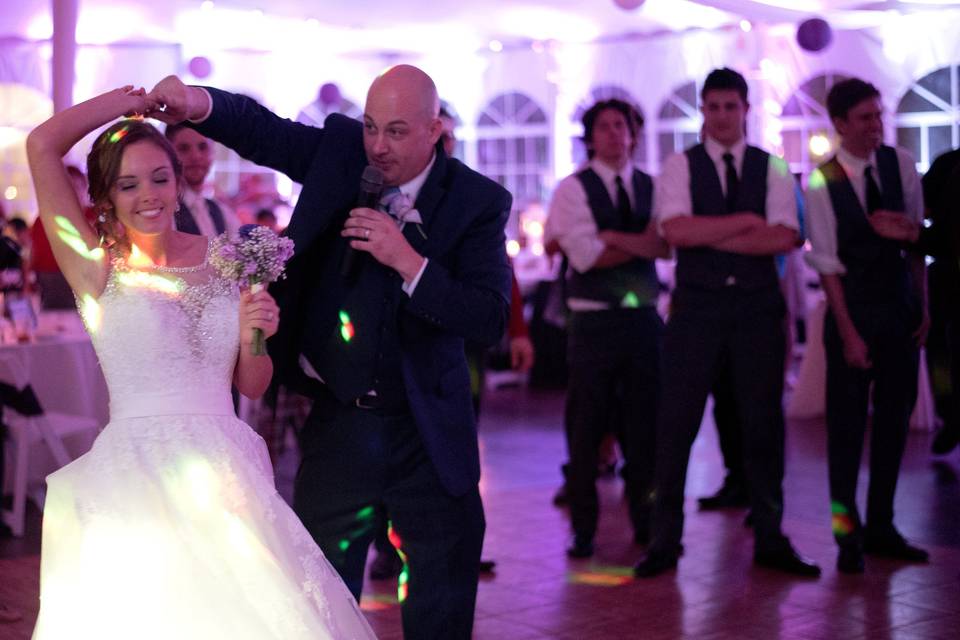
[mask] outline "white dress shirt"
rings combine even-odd
[[[203,194],[188,187],[183,190],[181,199],[191,214],[201,234],[209,238],[217,237],[218,233],[209,209],[207,201]],[[218,200],[217,202],[223,215],[225,231],[230,237],[236,234],[240,226],[238,218],[228,206]]]
[[[590,271],[607,246],[599,237],[599,232],[584,188],[576,173],[566,177],[557,184],[550,202],[544,233],[545,242],[557,241],[566,256],[571,267],[579,273]],[[588,165],[599,176],[615,206],[617,202],[617,191],[616,178],[620,177],[631,204],[635,205],[636,197],[633,191],[633,164],[629,162],[619,171],[594,158]],[[609,309],[609,303],[573,297],[567,300],[568,307],[576,311]]]
[[[806,192],[806,228],[811,248],[805,255],[808,264],[821,275],[843,275],[847,270],[838,257],[837,222],[825,177],[818,168],[810,175]],[[906,216],[921,225],[923,218],[923,198],[920,178],[916,170],[914,159],[910,153],[900,148],[895,148],[903,191]],[[835,156],[849,178],[854,191],[862,206],[866,209],[866,181],[864,173],[867,166],[875,167],[873,173],[882,192],[883,185],[876,167],[876,154],[872,153],[868,159],[859,158],[851,154],[841,146]]]
[[[678,152],[667,158],[656,184],[655,215],[660,233],[664,222],[676,217],[693,215],[689,162],[685,152]],[[767,225],[780,225],[799,232],[795,186],[795,182],[785,161],[771,153],[768,164],[765,207]],[[725,147],[711,138],[706,136],[704,144],[706,152],[713,162],[720,180],[722,190],[726,195],[726,165],[723,159],[724,153],[731,152],[738,176],[742,179],[743,160],[747,144],[743,138],[730,148]]]

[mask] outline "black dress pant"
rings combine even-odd
[[[744,476],[742,436],[736,402],[736,394],[730,368],[727,363],[721,363],[717,379],[714,383],[711,391],[714,401],[714,407],[713,414],[718,436],[719,446],[726,471],[726,477],[725,482],[743,487],[746,483]]]
[[[893,525],[893,502],[911,414],[917,398],[918,349],[911,334],[917,325],[916,312],[888,307],[859,308],[848,303],[855,326],[868,347],[872,368],[868,370],[852,368],[845,361],[842,342],[833,315],[828,313],[825,319],[824,342],[827,363],[826,394],[827,438],[832,525],[835,538],[839,545],[861,546],[863,537],[861,520],[856,503],[856,489],[868,418],[871,382],[873,386],[873,411],[869,467],[870,471],[867,505],[867,527],[881,535],[889,532]]]
[[[927,363],[937,415],[942,419],[946,428],[960,429],[960,288],[950,267],[937,261],[928,268],[928,292],[931,323],[926,348]]]
[[[717,290],[700,290],[680,286],[673,295],[673,310],[664,334],[662,389],[657,427],[656,498],[652,524],[651,552],[675,554],[679,551],[684,519],[684,491],[691,448],[702,421],[706,399],[719,375],[730,376],[742,434],[743,463],[753,516],[756,549],[761,552],[776,551],[787,543],[780,530],[783,509],[782,484],[784,469],[784,423],[782,405],[784,351],[784,302],[778,286],[757,291],[742,291],[733,287]]]
[[[361,593],[368,547],[377,533],[377,510],[384,509],[398,537],[408,573],[407,594],[402,603],[402,619],[405,639],[467,639],[471,638],[485,520],[479,492],[476,487],[463,496],[450,496],[444,489],[425,450],[413,419],[407,411],[387,412],[342,405],[325,392],[317,398],[300,436],[302,460],[295,482],[294,510],[358,601]]]
[[[568,327],[568,361],[569,379],[566,404],[566,431],[569,454],[567,493],[574,533],[591,539],[596,532],[599,509],[596,485],[599,449],[605,434],[610,431],[611,415],[617,416],[621,422],[616,429],[626,461],[626,480],[631,519],[636,531],[646,534],[648,530],[655,447],[655,428],[660,372],[660,344],[663,324],[654,307],[578,312],[572,313]]]

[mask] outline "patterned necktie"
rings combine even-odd
[[[726,208],[728,213],[733,213],[736,209],[739,187],[739,181],[736,169],[734,165],[734,155],[730,152],[723,153],[723,158],[726,168],[726,193],[725,200]]]
[[[868,215],[873,213],[882,207],[882,194],[878,184],[873,174],[873,167],[869,165],[864,169],[864,174],[866,190],[866,211]]]
[[[633,214],[631,204],[621,176],[617,175],[615,179],[615,183],[617,188],[617,197],[616,206],[620,221],[620,226],[621,230],[628,230],[631,225]]]

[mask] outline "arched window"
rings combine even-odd
[[[477,156],[478,170],[508,189],[513,196],[515,209],[522,208],[526,202],[546,200],[544,178],[550,170],[550,126],[545,111],[530,98],[520,93],[513,92],[499,95],[484,107],[477,121]]]
[[[899,101],[895,118],[898,144],[913,153],[917,161],[918,170],[925,172],[936,157],[946,151],[960,146],[960,131],[957,126],[960,115],[960,65],[950,65],[936,70],[920,78]]]
[[[579,134],[573,137],[572,144],[572,158],[575,165],[580,166],[587,161],[587,150],[582,138],[582,118],[585,112],[594,104],[601,101],[612,99],[617,99],[632,105],[643,119],[643,113],[633,96],[627,90],[615,85],[600,85],[591,90],[590,96],[581,101],[572,117],[572,121],[578,126]],[[647,152],[644,129],[639,134],[632,160],[636,167],[645,169],[647,164]]]
[[[657,125],[657,137],[659,148],[659,159],[661,163],[667,157],[676,152],[682,151],[698,142],[702,125],[702,116],[699,110],[699,87],[695,81],[690,81],[676,88],[660,107]]]
[[[826,97],[832,86],[847,77],[833,73],[826,73],[812,78],[801,85],[784,103],[780,118],[783,142],[784,158],[788,163],[792,173],[808,174],[818,164],[829,157],[836,145],[835,141],[836,137],[826,108]],[[811,145],[811,138],[818,137]]]

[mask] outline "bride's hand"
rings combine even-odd
[[[147,94],[144,88],[136,88],[131,85],[125,85],[105,94],[116,100],[118,105],[118,110],[125,117],[142,116],[150,110],[150,102],[147,98]]]
[[[246,290],[241,293],[240,306],[240,337],[242,345],[250,345],[254,340],[254,329],[261,329],[266,337],[270,337],[276,333],[279,321],[279,308],[270,294],[264,290],[256,293]]]

